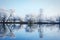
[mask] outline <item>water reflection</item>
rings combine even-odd
[[[28,25],[25,25],[25,28],[24,28],[26,32],[33,32],[35,31],[38,30],[38,33],[40,38],[43,38],[45,33],[49,33],[50,34],[49,32],[52,32],[51,34],[53,34],[54,32],[60,32],[60,25],[59,24],[51,25],[51,24],[42,24],[42,25],[37,25],[37,24],[34,24],[29,26],[29,24]],[[19,30],[20,29],[20,24],[13,24],[9,26],[5,24],[0,24],[0,37],[4,37],[4,36],[13,36],[14,37],[15,35],[14,35],[14,32],[15,30]],[[35,25],[37,26],[35,27]],[[3,25],[5,25],[3,26]],[[4,27],[4,26],[6,26]],[[22,28],[21,28],[22,29]]]
[[[2,11],[2,12],[0,12],[1,15],[0,15],[0,37],[5,37],[6,38],[7,37],[7,39],[9,39],[9,37],[16,37],[15,40],[40,40],[41,37],[43,40],[56,40],[57,39],[57,40],[60,40],[59,36],[60,37],[60,17],[57,17],[55,20],[51,20],[51,19],[44,19],[44,18],[42,19],[41,15],[42,16],[42,14],[39,15],[40,16],[34,17],[33,15],[26,15],[26,16],[24,20],[19,17],[15,16],[12,15],[12,13],[9,16],[6,15],[5,12]],[[2,14],[2,13],[4,13]],[[24,29],[22,30],[22,29]],[[12,12],[13,12],[13,11]],[[3,15],[4,14],[4,15]],[[17,35],[18,35],[18,36]]]

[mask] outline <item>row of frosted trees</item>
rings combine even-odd
[[[34,15],[27,15],[25,17],[24,20],[22,18],[19,17],[14,15],[14,10],[10,9],[10,10],[6,10],[6,9],[0,9],[0,33],[1,35],[0,36],[2,36],[2,35],[4,36],[10,33],[10,36],[14,36],[14,34],[13,34],[13,30],[16,30],[17,29],[17,30],[21,28],[23,24],[21,24],[22,22],[27,22],[27,24],[26,24],[26,28],[25,28],[26,32],[31,32],[34,31],[35,29],[38,29],[38,32],[40,32],[41,35],[39,36],[42,37],[42,27],[41,26],[42,24],[37,24],[37,22],[41,22],[42,23],[43,22],[43,23],[46,22],[46,23],[59,23],[60,24],[60,17],[56,17],[56,19],[55,20],[51,20],[51,18],[50,19],[44,19],[42,14],[43,14],[43,10],[42,9],[40,9],[40,14],[38,16],[34,16]],[[11,24],[5,24],[5,22],[11,22]],[[20,22],[20,24],[15,24],[16,22]],[[35,22],[36,24],[34,24]],[[15,23],[12,22],[15,22]],[[13,24],[12,23],[13,23]]]

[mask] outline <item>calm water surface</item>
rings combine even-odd
[[[15,35],[16,36],[12,38],[12,37],[7,36],[3,38],[0,37],[0,40],[60,40],[60,29],[59,25],[43,25],[39,27],[37,26],[39,28],[35,28],[33,29],[34,28],[30,29],[30,30],[34,29],[33,30],[32,32],[30,31],[29,33],[28,29],[27,31],[25,26],[22,26],[24,27],[18,30],[14,30],[13,32]]]

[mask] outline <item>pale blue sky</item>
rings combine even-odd
[[[13,9],[17,9],[15,10],[17,15],[19,16],[23,16],[27,14],[34,14],[34,15],[38,14],[40,10],[41,7],[43,10],[44,15],[46,16],[50,15],[51,16],[56,15],[60,13],[60,0],[0,0],[0,8]],[[35,14],[35,13],[36,13],[37,14]]]

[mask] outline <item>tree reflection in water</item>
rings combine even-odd
[[[33,17],[35,16],[30,15],[26,15],[24,22],[20,17],[16,16],[15,16],[11,14],[8,16],[7,15],[5,11],[1,11],[3,12],[0,12],[1,16],[0,14],[0,37],[9,36],[15,37],[13,36],[15,36],[13,32],[15,30],[17,30],[21,28],[22,26],[22,25],[26,24],[26,26],[25,31],[28,32],[32,32],[36,30],[37,29],[39,33],[40,38],[43,38],[43,34],[44,28],[43,30],[44,26],[43,28],[44,25],[48,26],[48,27],[52,25],[53,26],[54,25],[58,25],[57,29],[58,27],[60,30],[60,17],[57,18],[56,21],[45,19],[47,20],[42,19],[40,14],[38,17],[38,18]],[[52,26],[51,28],[53,28]],[[13,12],[13,11],[12,10],[12,12]]]

